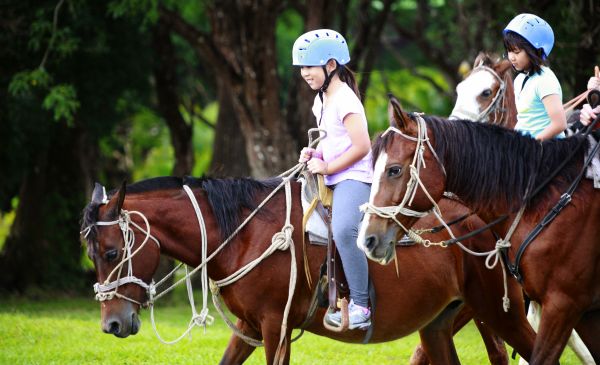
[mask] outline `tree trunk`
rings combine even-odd
[[[78,234],[79,230],[78,223],[83,196],[74,192],[84,192],[83,175],[78,162],[80,129],[67,127],[63,124],[51,123],[39,124],[48,128],[45,141],[40,141],[36,157],[23,180],[19,195],[19,203],[14,221],[0,258],[0,288],[10,291],[23,291],[35,287],[69,289],[79,289],[85,282],[83,273],[80,263],[82,251]],[[50,164],[49,161],[61,161],[61,164]]]
[[[210,174],[214,176],[249,176],[251,172],[248,160],[246,156],[246,141],[243,135],[239,131],[239,122],[233,108],[231,94],[231,90],[228,89],[228,85],[218,82],[217,88],[219,107],[219,112],[216,125],[213,147],[213,154],[210,169]]]

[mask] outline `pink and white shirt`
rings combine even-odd
[[[343,123],[344,118],[349,114],[358,114],[366,127],[367,121],[363,106],[360,100],[349,86],[345,82],[327,101],[321,118],[322,102],[317,94],[312,109],[318,124],[321,119],[319,127],[327,131],[327,135],[320,143],[319,148],[323,154],[323,160],[328,163],[334,160],[347,151],[352,145],[350,137]],[[326,185],[334,185],[344,180],[355,180],[367,183],[371,183],[373,174],[372,167],[372,155],[370,150],[367,155],[347,168],[334,174],[326,175],[324,177]]]

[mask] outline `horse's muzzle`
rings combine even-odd
[[[364,240],[361,245],[365,253],[368,258],[381,264],[385,265],[392,261],[394,254],[396,237],[396,233],[394,229],[390,229],[383,235],[371,234],[365,236]]]
[[[138,333],[141,326],[141,321],[140,323],[139,317],[136,312],[132,312],[129,316],[122,318],[119,316],[110,316],[102,322],[102,329],[104,333],[116,335],[116,337],[123,338],[127,337],[130,335],[134,335]]]

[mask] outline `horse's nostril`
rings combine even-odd
[[[374,235],[366,237],[365,242],[365,247],[369,250],[371,250],[375,247],[377,243],[377,239]]]
[[[120,324],[117,322],[119,321],[114,321],[109,324],[108,331],[106,331],[106,333],[115,334],[119,334],[120,330]]]

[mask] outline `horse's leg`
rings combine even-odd
[[[491,365],[509,365],[509,359],[507,351],[503,340],[497,335],[486,325],[481,321],[474,317],[474,321],[481,335],[487,350],[489,360]]]
[[[419,331],[422,345],[432,365],[441,364],[456,365],[460,364],[456,350],[453,341],[453,328],[454,320],[462,306],[462,303],[454,302],[448,305],[436,318],[425,327]]]
[[[586,350],[589,352],[589,356],[585,356],[585,352],[580,353],[576,352],[577,355],[582,363],[587,365],[592,364],[600,364],[600,336],[597,335],[600,333],[600,312],[597,311],[584,314],[578,325],[576,327],[577,332],[581,337],[586,346]]]
[[[261,330],[263,335],[266,360],[267,365],[278,364],[288,365],[290,361],[291,339],[291,330],[288,330],[285,337],[284,342],[281,347],[279,355],[276,350],[279,348],[281,325],[281,319],[278,323],[275,319],[271,321],[261,323]],[[283,356],[283,358],[275,358],[276,354],[279,357]]]
[[[550,295],[548,305],[542,305],[542,312],[539,330],[534,343],[533,353],[530,360],[530,364],[535,365],[553,365],[557,364],[571,334],[572,330],[580,318],[578,313],[571,302],[558,299]]]
[[[454,335],[460,331],[471,319],[473,319],[481,335],[485,345],[491,365],[504,365],[508,364],[508,356],[503,340],[499,337],[480,321],[473,318],[473,312],[471,308],[465,305],[462,310],[459,312],[454,321],[453,330]],[[410,360],[410,365],[429,365],[429,360],[421,344],[419,344],[415,349]]]
[[[587,365],[591,365],[595,364],[595,363],[590,352],[576,331],[573,331],[568,341],[568,345],[574,352],[581,362],[583,364]],[[537,331],[539,326],[541,315],[541,307],[536,301],[531,301],[527,317],[528,320],[534,329]],[[521,358],[518,365],[528,365],[527,361]],[[596,339],[597,335],[592,337]]]
[[[252,354],[256,347],[250,345],[233,333],[224,354],[219,364],[222,365],[234,365],[241,364]],[[239,319],[238,320],[235,326],[244,334],[258,340],[261,338],[259,332],[250,327],[248,323]]]

